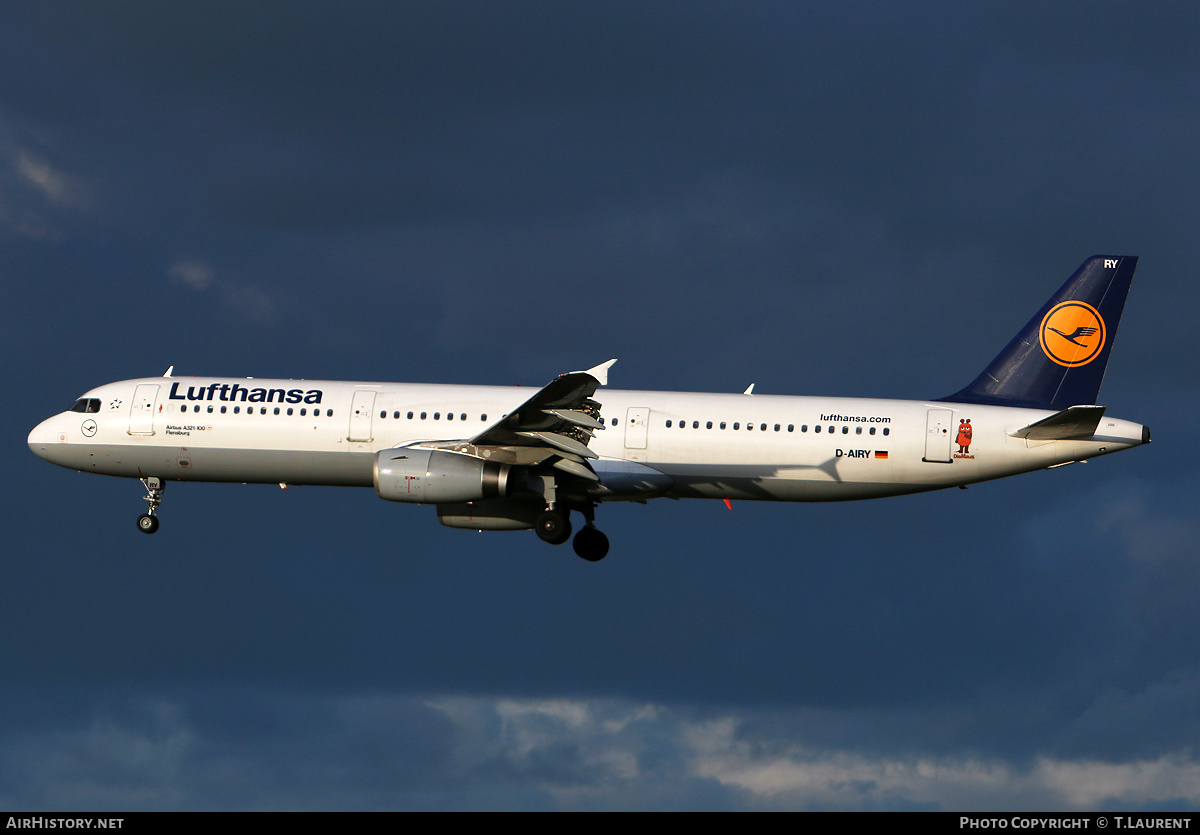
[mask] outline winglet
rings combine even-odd
[[[574,372],[588,374],[597,380],[601,386],[607,385],[607,376],[609,368],[618,360],[615,358],[582,372]]]

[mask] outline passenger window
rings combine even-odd
[[[212,405],[208,405],[207,408],[207,412],[211,414],[212,413],[214,412],[214,408]]]
[[[293,414],[293,409],[292,407],[288,407],[286,411],[287,416],[292,416]]]
[[[454,414],[452,413],[447,413],[447,420],[453,420],[454,418]]]
[[[722,421],[721,423],[720,421],[720,429],[722,430],[726,429],[726,422]]]
[[[774,427],[774,431],[779,432],[781,428],[780,424],[775,424]]]
[[[733,429],[737,431],[740,427],[740,422],[735,422],[733,425]]]
[[[748,431],[752,431],[754,429],[754,425],[752,423],[748,423],[747,425],[747,429]]]
[[[693,421],[693,425],[691,426],[695,429],[699,429],[699,421]]]
[[[460,416],[460,420],[464,421],[468,418],[467,417],[466,413],[461,413]]]
[[[883,435],[885,435],[885,436],[890,434],[890,429],[886,427],[884,428],[883,429]]]
[[[856,429],[855,434],[860,435],[862,434],[862,427],[857,425]]]
[[[300,411],[300,416],[306,416],[306,408],[301,408]]]
[[[706,424],[706,428],[710,430],[713,428],[713,422],[709,420]]]
[[[233,410],[234,414],[240,414],[240,406],[235,406]]]
[[[194,413],[199,413],[200,409],[200,407],[198,404],[194,406]]]
[[[849,432],[849,427],[844,425],[842,428],[842,434],[848,434]]]
[[[385,409],[380,411],[379,417],[382,419],[386,419],[387,414]]]
[[[274,407],[274,415],[279,415],[280,413],[280,408],[278,407]]]
[[[227,411],[227,407],[223,405],[220,408],[220,413],[224,415]]]
[[[815,425],[817,426],[814,426],[814,431],[815,433],[819,433],[821,432],[821,428],[819,425]]]
[[[439,420],[440,418],[440,412],[435,412],[433,416],[434,420]]]
[[[665,424],[666,428],[671,428],[672,426],[672,422],[671,420],[667,420]]]
[[[187,407],[186,405],[182,405],[181,408],[181,412],[185,412],[187,411]]]
[[[869,430],[869,435],[875,435],[876,431],[876,427],[870,427]]]
[[[393,419],[399,419],[400,417],[400,412],[398,411],[394,411],[393,415]]]
[[[425,420],[427,417],[427,413],[425,412],[421,412],[420,417],[421,420]]]
[[[260,410],[260,414],[263,415],[267,414],[267,410],[266,407],[261,407]]]
[[[408,412],[407,413],[407,419],[411,420],[414,416],[414,412],[410,411]]]

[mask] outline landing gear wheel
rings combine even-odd
[[[147,534],[153,534],[159,529],[159,521],[156,516],[148,514],[143,514],[137,518],[137,526],[140,531]]]
[[[577,555],[588,561],[595,562],[603,559],[609,551],[609,542],[607,536],[594,527],[588,525],[578,533],[573,542],[573,547]]]
[[[568,517],[553,511],[547,511],[538,518],[535,527],[538,536],[547,543],[556,545],[565,543],[570,537],[572,528]]]

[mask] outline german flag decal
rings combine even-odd
[[[888,452],[881,450],[876,450],[873,456],[877,459],[888,459]]]

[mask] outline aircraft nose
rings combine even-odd
[[[49,460],[49,450],[59,442],[59,433],[55,425],[55,418],[49,418],[38,424],[29,434],[27,439],[29,447],[34,454],[45,460]]]

